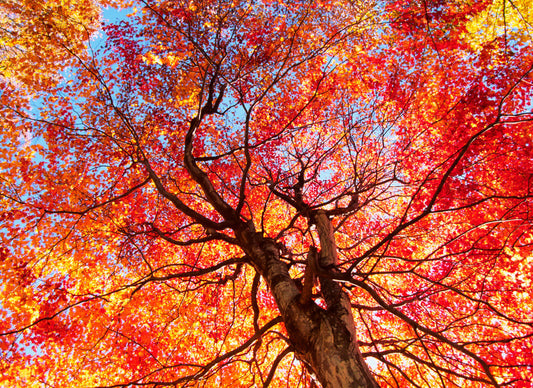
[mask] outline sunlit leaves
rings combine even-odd
[[[82,55],[86,44],[96,30],[100,14],[99,9],[95,3],[91,2],[82,3],[75,1],[46,2],[40,1],[8,1],[2,2],[0,13],[3,26],[1,35],[2,49],[2,61],[0,65],[2,76],[26,84],[31,84],[32,88],[43,87],[56,80],[58,71],[75,62],[78,55]],[[30,66],[40,61],[41,66]]]
[[[531,379],[531,304],[532,96],[531,5],[526,1],[398,1],[374,2],[334,1],[167,1],[139,3],[129,16],[114,24],[101,24],[100,8],[108,2],[3,2],[2,7],[2,132],[0,237],[2,383],[11,386],[103,386],[166,383],[181,386],[262,386],[312,386],[314,379],[294,354],[270,288],[237,239],[238,225],[253,225],[255,235],[273,239],[294,283],[301,286],[309,248],[320,244],[312,213],[322,208],[332,220],[339,256],[339,276],[351,298],[361,350],[382,386],[526,386]],[[232,219],[220,211],[220,202],[240,212]],[[183,158],[190,156],[202,173],[194,175]],[[318,306],[326,306],[315,283],[312,297]],[[190,138],[190,155],[183,148]]]
[[[531,42],[533,30],[532,26],[533,18],[532,10],[533,4],[528,0],[517,1],[497,0],[487,3],[487,8],[477,15],[473,16],[466,26],[467,31],[465,34],[469,43],[478,50],[487,44],[492,44],[499,41],[504,44],[508,44],[510,49],[519,46],[526,45]]]

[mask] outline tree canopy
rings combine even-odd
[[[70,0],[3,0],[0,4],[0,137],[0,386],[19,387],[414,387],[533,387],[533,5],[530,0],[143,0],[130,2]],[[112,24],[101,15],[104,8],[124,15]]]

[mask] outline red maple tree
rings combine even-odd
[[[532,229],[533,164],[533,49],[528,1],[389,0],[381,1],[216,1],[140,0],[119,23],[105,23],[98,18],[99,8],[120,3],[28,0],[16,4],[2,3],[1,128],[0,331],[0,385],[14,387],[236,386],[341,387],[530,387],[533,378]]]

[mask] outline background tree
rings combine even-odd
[[[531,10],[527,1],[231,1],[148,1],[140,1],[119,24],[102,24],[97,11],[101,3],[3,2],[2,117],[1,239],[0,384],[15,387],[223,386],[426,387],[529,387],[533,378],[532,235],[533,146]],[[104,35],[104,44],[96,49],[97,33]]]

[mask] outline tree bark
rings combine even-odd
[[[356,338],[355,327],[348,297],[337,283],[331,279],[319,276],[322,294],[327,305],[326,309],[319,306],[312,300],[304,304],[300,303],[300,292],[294,280],[290,277],[287,265],[280,260],[278,247],[273,240],[264,237],[249,228],[236,231],[236,236],[260,273],[266,280],[276,301],[290,339],[297,355],[316,376],[324,388],[333,388],[378,387],[359,350]],[[319,265],[326,267],[329,263],[336,264],[336,250],[330,221],[325,214],[319,212],[316,217],[321,243],[322,260]]]

